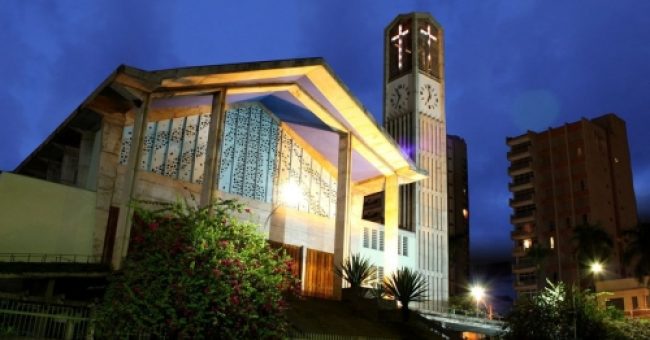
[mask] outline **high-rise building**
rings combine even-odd
[[[448,227],[449,239],[448,243],[449,251],[449,295],[458,295],[463,294],[466,290],[469,273],[469,197],[467,153],[467,146],[465,142],[461,137],[452,135],[447,135],[447,144],[448,212],[449,223]]]
[[[530,131],[517,137],[507,138],[509,167],[512,215],[511,214],[514,265],[515,287],[518,296],[533,293],[542,287],[547,279],[571,284],[577,281],[580,270],[576,260],[576,243],[573,237],[575,227],[581,225],[598,225],[608,233],[615,244],[605,270],[610,277],[625,276],[625,269],[622,258],[621,232],[637,224],[637,215],[625,122],[612,113],[591,120],[585,119],[537,133]],[[539,256],[545,252],[536,249],[548,249],[547,255]],[[588,274],[583,272],[581,278]]]
[[[403,150],[416,164],[418,168],[428,171],[428,178],[414,185],[409,184],[400,186],[399,228],[414,234],[417,240],[417,267],[427,280],[427,301],[420,306],[431,311],[444,308],[448,299],[447,206],[447,171],[444,75],[444,41],[442,27],[427,13],[411,13],[397,16],[385,30],[384,100],[383,123],[385,128]]]

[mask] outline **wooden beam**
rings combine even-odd
[[[208,139],[206,149],[206,154],[200,203],[204,207],[212,204],[214,192],[218,189],[219,181],[218,175],[221,163],[221,150],[223,142],[223,135],[225,127],[225,106],[226,90],[213,94],[211,114]]]

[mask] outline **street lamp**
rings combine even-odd
[[[599,275],[604,269],[603,265],[600,262],[596,261],[590,265],[590,271],[595,275]]]
[[[478,318],[479,312],[479,305],[485,294],[485,288],[479,285],[475,285],[470,288],[470,293],[472,297],[476,300],[476,304],[477,316]]]

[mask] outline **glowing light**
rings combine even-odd
[[[299,185],[292,181],[283,184],[280,188],[280,201],[286,205],[291,206],[297,206],[303,199],[303,193],[302,189]]]
[[[462,212],[464,218],[467,219],[469,215],[469,211],[467,209],[463,209]]]
[[[551,249],[554,249],[555,244],[554,242],[554,238],[552,235],[549,240],[549,245]]]
[[[402,24],[399,24],[398,28],[398,32],[396,36],[391,37],[391,42],[393,42],[397,41],[396,45],[398,49],[398,69],[402,70],[402,62],[403,44],[403,40],[402,38],[406,36],[409,32],[409,30],[408,29],[403,31],[402,28]]]
[[[434,42],[438,40],[436,36],[431,33],[431,29],[430,25],[427,25],[427,30],[421,29],[420,28],[420,33],[426,36],[427,36],[427,45],[429,46],[429,50],[427,58],[429,62],[430,60],[431,62],[431,52],[430,54],[431,41],[435,41]]]
[[[532,241],[530,239],[526,239],[523,241],[523,245],[524,249],[527,249],[531,247],[532,245]]]
[[[597,262],[593,262],[590,266],[590,270],[593,274],[597,274],[601,273],[604,269],[603,265],[599,262],[595,261]]]
[[[481,300],[485,294],[485,288],[479,285],[475,285],[470,288],[470,292],[473,298],[477,300]]]

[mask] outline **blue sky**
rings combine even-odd
[[[447,132],[466,138],[469,153],[472,245],[473,257],[508,259],[511,248],[507,183],[506,137],[614,111],[627,121],[638,204],[641,211],[650,211],[650,148],[646,131],[650,126],[650,9],[650,1],[556,0],[380,1],[245,1],[18,1],[6,0],[0,10],[0,74],[2,78],[0,89],[0,169],[11,170],[52,131],[120,63],[146,69],[307,57],[324,57],[336,73],[369,110],[381,121],[383,28],[398,14],[415,11],[428,11],[444,26],[446,37]]]

